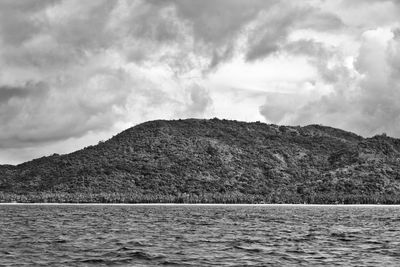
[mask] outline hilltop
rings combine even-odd
[[[383,135],[367,138],[338,129],[319,125],[299,126],[281,126],[256,122],[251,123],[216,119],[206,120],[189,119],[169,121],[160,120],[147,122],[128,129],[106,141],[66,155],[54,155],[37,159],[18,165],[0,165],[0,201],[30,202],[34,201],[55,202],[168,202],[281,203],[400,203],[400,140]]]

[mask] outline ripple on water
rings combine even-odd
[[[258,266],[273,265],[302,266],[327,264],[332,265],[358,266],[362,265],[383,266],[398,264],[400,240],[400,207],[342,207],[288,206],[81,206],[28,206],[16,205],[8,206],[0,205],[0,266],[23,265],[82,266],[132,265],[139,266]]]

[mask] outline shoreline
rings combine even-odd
[[[257,204],[241,203],[235,204],[213,203],[44,203],[13,203],[9,202],[7,203],[0,203],[0,206],[239,206],[250,206],[271,207],[278,206],[301,207],[400,207],[400,204],[285,204]]]

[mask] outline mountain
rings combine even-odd
[[[400,140],[383,135],[366,138],[338,129],[319,125],[299,126],[280,126],[256,122],[251,123],[214,119],[208,120],[189,119],[169,121],[158,120],[144,123],[126,130],[106,141],[66,155],[54,155],[33,160],[16,166],[0,165],[0,201],[32,202],[36,201],[53,202],[196,202],[251,203],[257,202],[283,203],[400,203]]]

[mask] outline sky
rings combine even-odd
[[[400,1],[391,0],[200,0],[32,0],[26,1],[0,0],[0,164],[15,164],[55,153],[68,153],[107,139],[125,129],[146,121],[159,119],[214,118],[253,121],[287,125],[321,124],[351,131],[366,137],[383,133],[400,138]]]

